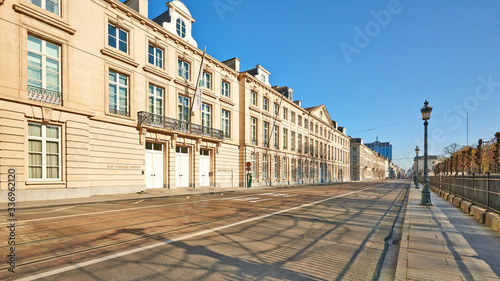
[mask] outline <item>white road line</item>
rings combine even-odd
[[[50,213],[64,210],[76,207],[77,206],[69,206],[69,207],[57,209],[55,210],[42,212],[45,213]],[[40,212],[25,213],[21,211],[19,211],[16,213],[24,215],[27,214],[40,214]]]
[[[145,200],[140,200],[138,201],[130,204],[137,204],[144,201]]]
[[[356,191],[355,191],[309,203],[299,206],[276,212],[252,218],[226,225],[182,236],[175,239],[160,242],[146,246],[137,248],[91,260],[49,271],[26,277],[18,280],[23,281],[35,280],[51,276],[69,271],[91,265],[110,260],[132,254],[151,249],[196,237],[218,231],[235,226],[267,218],[273,216],[292,211],[317,204],[337,198],[364,191],[375,188],[371,187]]]
[[[263,198],[265,199],[261,199],[249,201],[249,202],[254,203],[264,201],[271,200],[274,198]]]

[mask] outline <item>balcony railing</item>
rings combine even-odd
[[[118,110],[110,107],[109,109],[109,113],[117,115],[126,117],[130,117],[130,114],[128,110]]]
[[[167,117],[147,112],[142,111],[138,113],[138,124],[143,124],[166,129],[168,130],[181,132],[199,135],[223,140],[223,131],[195,124],[180,120]]]
[[[61,93],[59,92],[49,90],[38,87],[28,85],[28,97],[29,99],[38,101],[57,105],[61,105],[62,104],[61,97]]]

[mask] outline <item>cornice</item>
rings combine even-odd
[[[170,81],[174,78],[171,77],[166,73],[154,67],[147,65],[143,67],[143,70],[150,73],[154,74],[165,79],[169,81]]]
[[[15,4],[14,3],[13,8],[18,13],[26,15],[39,21],[42,22],[59,29],[71,35],[73,35],[76,31],[76,30],[72,28],[66,23],[49,16],[28,6],[26,6],[22,4]],[[1,0],[0,1],[1,1],[0,6],[5,1]]]
[[[232,106],[236,105],[235,104],[232,100],[225,97],[219,97],[219,99],[220,101],[230,105]]]
[[[192,90],[196,90],[196,87],[194,85],[183,79],[175,78],[174,81],[176,83],[183,86],[187,87]]]
[[[132,66],[137,68],[139,65],[140,64],[136,62],[130,57],[126,56],[114,51],[107,48],[105,48],[100,50],[101,54],[108,56],[123,62],[128,64]]]

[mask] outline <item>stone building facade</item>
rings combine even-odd
[[[351,156],[351,180],[373,180],[384,179],[389,177],[389,162],[387,158],[383,156],[379,153],[374,151],[363,144],[363,140],[360,138],[354,138],[350,140]]]
[[[295,184],[349,180],[349,139],[344,129],[331,119],[325,107],[304,108],[292,100],[293,91],[286,87],[271,87],[268,71],[260,66],[253,70],[240,72],[238,59],[221,62],[206,53],[200,83],[203,88],[202,110],[190,112],[203,55],[191,33],[194,20],[186,6],[178,0],[167,3],[168,11],[154,19],[148,19],[148,0],[130,0],[123,3],[116,0],[77,1],[60,0],[50,1],[15,0],[0,5],[1,52],[0,83],[0,192],[7,192],[9,171],[15,173],[18,200],[43,200],[136,192],[149,188],[174,188],[214,186],[227,188],[247,185],[245,163],[253,162],[254,185]],[[264,122],[268,124],[268,137],[263,137]],[[255,138],[252,132],[253,117],[256,121]],[[268,100],[268,110],[264,109],[264,99]]]

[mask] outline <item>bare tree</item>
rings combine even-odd
[[[452,156],[455,152],[460,151],[462,147],[457,143],[451,143],[450,145],[446,146],[443,150],[444,155],[448,157]]]

